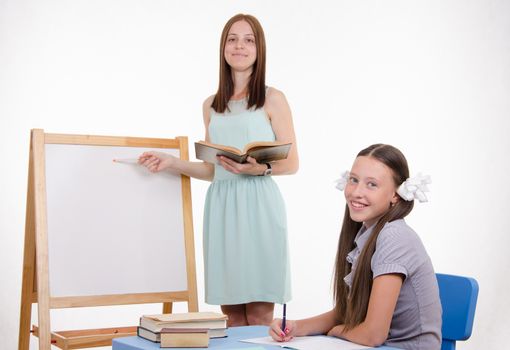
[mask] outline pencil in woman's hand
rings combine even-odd
[[[117,163],[134,164],[138,164],[138,158],[116,158],[112,160],[114,161],[113,162]]]

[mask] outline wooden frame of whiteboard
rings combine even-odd
[[[111,339],[118,336],[132,335],[133,328],[117,328],[62,332],[52,334],[50,326],[50,309],[80,307],[119,305],[151,303],[163,303],[163,313],[171,313],[173,302],[187,302],[189,312],[198,311],[197,291],[194,246],[191,197],[190,178],[182,174],[181,179],[187,286],[187,290],[170,292],[64,297],[51,297],[49,286],[49,258],[48,245],[45,160],[45,144],[54,144],[139,147],[179,149],[181,159],[189,160],[187,136],[170,139],[58,134],[49,134],[40,129],[32,129],[31,133],[26,211],[25,237],[18,350],[29,350],[30,332],[39,337],[39,350],[51,350],[51,343],[63,349],[74,349],[97,346],[111,345]],[[30,331],[32,303],[38,303],[38,326]]]

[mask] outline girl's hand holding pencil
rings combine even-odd
[[[274,319],[270,326],[269,334],[275,341],[282,342],[286,342],[292,340],[296,334],[297,330],[297,325],[296,321],[290,320],[286,320],[284,328],[283,326],[283,320],[278,318]]]

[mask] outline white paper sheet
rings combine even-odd
[[[354,350],[369,349],[371,348],[334,337],[322,336],[305,336],[303,337],[296,337],[290,341],[286,342],[279,342],[275,341],[270,337],[265,337],[242,340],[244,342],[277,346],[284,348],[302,350],[315,350],[319,349],[324,350]]]

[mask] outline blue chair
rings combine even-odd
[[[438,283],[441,303],[443,311],[442,320],[442,343],[441,350],[455,350],[457,340],[467,340],[472,334],[473,323],[476,306],[479,287],[477,282],[474,278],[451,275],[441,274],[436,274]]]

